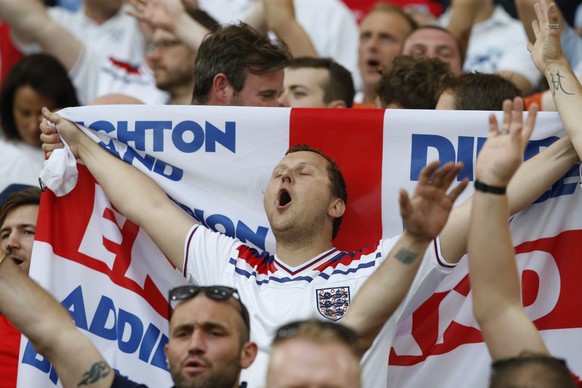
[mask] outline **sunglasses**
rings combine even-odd
[[[315,325],[323,331],[331,331],[337,337],[347,344],[352,346],[357,342],[358,338],[355,331],[341,324],[333,322],[314,320],[300,321],[296,321],[283,325],[277,330],[274,341],[275,342],[295,337],[301,330],[303,325]]]
[[[240,299],[240,296],[238,292],[235,288],[224,286],[206,286],[206,287],[190,285],[175,287],[169,291],[169,312],[168,317],[171,318],[173,312],[178,302],[193,298],[203,291],[205,296],[211,299],[219,301],[223,301],[227,300],[231,297],[238,301],[241,308],[241,314],[243,321],[248,329],[250,330],[250,317],[247,309]]]

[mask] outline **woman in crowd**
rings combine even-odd
[[[42,117],[40,111],[42,106],[46,106],[52,110],[79,105],[75,89],[71,82],[65,69],[54,57],[44,54],[34,54],[24,58],[11,69],[3,82],[0,92],[0,125],[2,132],[0,138],[0,191],[12,183],[37,184],[37,174],[43,168],[44,157],[41,148],[39,123]]]

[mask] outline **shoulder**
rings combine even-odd
[[[123,376],[116,372],[115,375],[114,379],[111,385],[111,388],[148,388],[146,385],[137,383],[131,380],[125,376]]]
[[[47,12],[52,19],[58,21],[59,23],[63,21],[77,20],[82,19],[84,15],[83,15],[82,11],[71,11],[63,7],[59,6],[55,6],[53,7],[48,7]]]

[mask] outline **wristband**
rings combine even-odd
[[[474,180],[474,186],[475,190],[480,191],[485,193],[489,193],[499,195],[504,195],[506,192],[506,187],[493,186],[489,185],[486,184],[478,180]]]

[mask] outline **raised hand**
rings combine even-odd
[[[440,161],[434,161],[426,166],[420,173],[419,181],[411,198],[405,190],[400,190],[400,211],[404,224],[405,230],[409,235],[426,242],[433,240],[443,229],[455,201],[467,186],[469,180],[465,179],[448,194],[446,192],[463,167],[463,163],[447,163],[439,169]]]
[[[560,20],[557,7],[554,3],[547,4],[545,0],[533,5],[537,19],[532,22],[532,27],[535,37],[535,43],[528,43],[528,49],[536,66],[540,72],[544,73],[547,65],[553,62],[565,60],[560,41],[561,30],[558,24]]]
[[[512,103],[511,99],[503,102],[503,121],[500,129],[495,115],[491,114],[489,118],[489,137],[479,153],[476,164],[476,177],[485,184],[502,187],[506,187],[515,172],[522,162],[524,153],[535,124],[538,108],[536,104],[531,105],[524,125],[523,120],[523,100],[517,96]]]
[[[79,142],[84,135],[82,131],[73,123],[67,120],[62,118],[57,114],[52,112],[45,107],[42,108],[43,119],[40,125],[41,133],[40,138],[42,142],[42,148],[45,152],[47,157],[56,149],[65,147],[61,140],[60,135],[66,141],[75,157],[79,157],[77,151]]]
[[[152,29],[161,28],[172,33],[175,32],[176,21],[181,15],[185,13],[185,7],[181,0],[125,0],[132,5],[135,11],[126,11],[129,15],[133,16],[141,22],[145,23]]]

